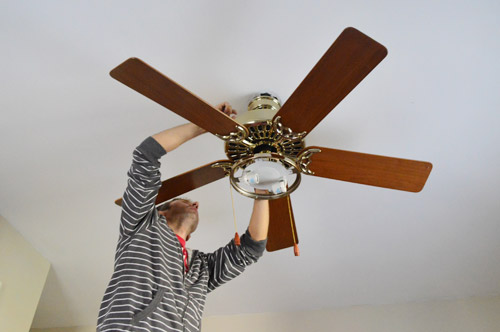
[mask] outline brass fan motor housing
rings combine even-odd
[[[287,128],[283,128],[278,118],[273,121],[273,118],[280,108],[281,104],[278,98],[268,93],[261,93],[251,99],[248,105],[248,111],[235,119],[239,123],[248,129],[249,134],[244,140],[226,140],[225,147],[226,154],[230,160],[237,161],[254,155],[258,153],[274,153],[295,159],[305,146],[304,140],[301,135],[289,135],[293,132]]]

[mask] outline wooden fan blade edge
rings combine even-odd
[[[292,206],[290,204],[290,212],[289,213],[287,197],[269,201],[270,207],[270,219],[268,235],[268,241],[265,249],[270,252],[292,247],[294,246],[294,239],[293,235],[295,233],[295,240],[297,244],[299,243],[296,226],[294,218]],[[291,221],[290,218],[290,213],[291,211]],[[292,232],[292,225],[293,227],[293,234]]]
[[[212,167],[213,164],[224,162],[230,162],[227,160],[219,160],[196,168],[163,181],[158,193],[155,203],[157,205],[162,203],[172,198],[174,198],[211,183],[220,179],[226,176],[225,171],[219,167]],[[115,204],[121,206],[124,199],[120,198],[115,201]]]
[[[313,176],[316,176],[338,180],[374,186],[417,193],[423,189],[433,167],[430,162],[421,161],[383,156],[349,151],[313,146],[306,149],[312,148],[319,149],[322,151],[312,155],[309,169],[314,172]]]
[[[169,78],[151,66],[140,59],[132,57],[128,59],[110,71],[110,76],[134,90],[168,109],[173,112],[213,134],[227,136],[232,132],[236,132],[239,124],[230,117],[216,109],[196,95]]]
[[[281,116],[283,125],[290,128],[296,132],[304,132],[309,133],[381,62],[387,55],[387,48],[370,37],[350,26],[344,30],[320,59],[280,109],[274,117]],[[303,112],[308,112],[307,117],[302,116]]]

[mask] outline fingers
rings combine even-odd
[[[229,103],[228,102],[224,102],[222,103],[217,105],[216,108],[220,111],[224,113],[234,119],[236,117],[237,113],[237,111],[233,109]]]
[[[268,190],[264,189],[262,189],[254,188],[255,193],[260,194],[268,194],[269,192]]]

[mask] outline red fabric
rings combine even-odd
[[[182,249],[184,263],[185,269],[186,274],[188,271],[188,253],[185,246],[186,242],[183,238],[176,234],[177,237],[181,245]]]

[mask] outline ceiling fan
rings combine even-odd
[[[271,223],[269,227],[267,250],[272,251],[294,246],[298,241],[289,195],[298,187],[302,174],[412,192],[421,191],[432,169],[432,163],[339,150],[322,147],[305,147],[304,137],[388,55],[385,47],[356,29],[350,27],[344,30],[294,92],[282,106],[278,98],[268,93],[262,93],[254,97],[249,104],[249,111],[233,120],[139,59],[130,58],[112,70],[110,76],[225,141],[225,148],[228,159],[216,161],[163,181],[156,202],[158,204],[229,175],[232,186],[239,192],[249,197],[270,199]],[[255,193],[256,189],[267,189],[267,194]],[[121,205],[121,198],[114,203]]]

